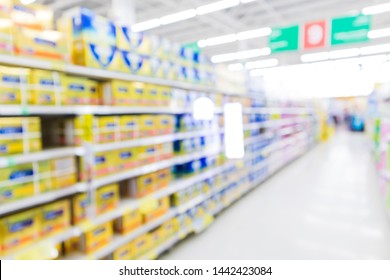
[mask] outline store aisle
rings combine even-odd
[[[377,190],[376,176],[365,135],[340,132],[328,142],[321,144],[280,172],[221,214],[210,228],[201,234],[184,241],[163,257],[163,259],[390,259],[390,217],[386,216],[385,209]]]

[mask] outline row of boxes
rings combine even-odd
[[[0,204],[11,202],[20,199],[33,196],[37,194],[65,188],[69,186],[74,185],[77,181],[77,173],[75,156],[57,159],[41,161],[38,162],[34,168],[34,163],[28,163],[0,169]]]
[[[42,146],[41,139],[41,127],[39,118],[13,117],[7,118],[0,118],[0,156],[11,154],[26,153],[37,151],[41,150]]]
[[[64,230],[70,226],[70,206],[69,201],[61,201],[50,204],[6,217],[0,218],[0,255],[11,253],[15,250],[22,248],[27,245],[35,242],[41,238],[46,237]]]
[[[174,133],[174,116],[170,115],[126,115],[122,116],[110,116],[94,117],[91,129],[93,134],[93,143],[105,143],[119,141],[124,141],[139,138],[170,134]],[[74,145],[81,145],[85,138],[84,131],[85,123],[83,117],[76,117],[74,123]],[[88,135],[90,132],[88,129]]]

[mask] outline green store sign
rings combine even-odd
[[[298,24],[293,26],[280,28],[273,28],[271,34],[269,38],[269,46],[273,54],[274,53],[289,51],[295,51],[299,49],[299,28]]]
[[[365,42],[369,40],[368,36],[368,32],[371,30],[372,18],[371,16],[363,15],[359,15],[357,16],[353,16],[336,18],[332,19],[331,38],[331,46],[345,44]]]

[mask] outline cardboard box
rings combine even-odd
[[[158,127],[159,131],[158,133],[159,135],[168,134],[173,134],[175,129],[175,121],[173,116],[171,115],[159,115],[161,116],[157,116],[158,122]]]
[[[52,188],[53,190],[60,189],[76,184],[77,180],[77,176],[76,157],[66,157],[64,158],[55,159],[49,161],[52,178],[51,176]],[[40,171],[41,174],[41,168]]]
[[[125,81],[115,80],[111,80],[113,81],[106,82],[102,84],[102,88],[101,92],[102,96],[101,100],[104,105],[121,106],[131,106],[136,104],[135,100],[132,99],[131,90],[131,86],[129,82]]]
[[[156,122],[158,119],[159,118],[153,115],[141,115],[139,117],[140,137],[152,137],[158,135],[158,123]]]
[[[147,233],[143,235],[139,237],[138,237],[133,241],[135,254],[136,257],[139,257],[148,252],[151,248],[152,247],[151,238],[150,234]]]
[[[150,222],[165,214],[169,209],[170,205],[170,202],[169,197],[167,197],[160,199],[158,202],[158,207],[154,210],[148,213],[144,213],[143,216],[143,222],[146,223]]]
[[[42,206],[41,211],[41,216],[42,226],[41,233],[43,237],[60,232],[64,231],[66,229],[70,226],[71,217],[70,210],[70,205],[69,201],[65,200]]]
[[[135,253],[133,241],[129,243],[124,245],[120,247],[113,252],[113,260],[130,260],[134,258]]]
[[[39,237],[40,230],[41,224],[38,211],[33,209],[24,212],[1,218],[0,221],[0,230],[2,238],[0,239],[1,243],[1,248],[0,252],[10,253],[14,250],[22,248],[36,241]]]
[[[121,141],[134,139],[140,137],[140,130],[139,117],[136,115],[130,115],[128,116],[120,116],[120,139]]]
[[[144,55],[124,50],[119,50],[119,70],[123,72],[128,73],[135,75],[146,76],[151,76],[152,74],[151,61],[149,56]]]
[[[117,184],[112,184],[100,188],[96,190],[96,212],[98,215],[112,210],[116,208],[118,206],[119,202],[119,185]]]
[[[101,225],[85,233],[80,239],[80,250],[86,254],[89,254],[103,247],[111,242],[113,237],[113,229],[112,222],[108,222],[106,223]]]
[[[159,86],[151,84],[147,84],[146,86],[145,93],[145,97],[143,100],[143,105],[146,106],[156,106],[160,105],[161,101],[160,103],[161,97],[160,90]]]
[[[156,173],[150,173],[145,175],[144,175],[133,178],[124,183],[126,184],[125,185],[123,189],[124,191],[124,195],[128,197],[139,198],[143,197],[153,192],[156,184],[157,176],[156,178]]]
[[[117,31],[117,40],[118,48],[126,51],[130,51],[139,54],[147,55],[151,55],[152,53],[151,45],[151,41],[149,36],[142,32],[131,32],[131,29],[125,26],[118,26]]]
[[[87,218],[87,208],[90,206],[91,202],[90,198],[87,193],[76,194],[72,199],[72,216],[73,224],[78,224],[85,221]]]
[[[139,153],[139,157],[138,157],[140,165],[143,165],[153,163],[156,161],[157,157],[157,152],[155,144],[150,146],[143,146],[138,148]]]
[[[94,130],[95,132],[95,143],[102,143],[113,142],[117,140],[119,140],[119,117],[113,116],[106,116],[102,117],[96,117],[95,120],[95,125],[96,125]]]
[[[30,79],[29,79],[31,99],[29,102],[36,105],[53,105],[62,103],[61,102],[62,89],[61,91],[62,84],[61,83],[63,75],[50,71],[32,69],[30,75]]]
[[[52,30],[40,30],[18,26],[15,26],[13,36],[15,51],[15,53],[22,56],[42,59],[47,60],[65,61],[65,62],[69,61],[69,57],[67,54],[66,43],[64,34],[58,31]]]
[[[7,13],[14,23],[20,26],[27,27],[40,30],[46,29],[54,29],[53,23],[54,15],[54,11],[47,6],[36,3],[31,3],[27,5],[23,4],[22,1],[18,0],[9,1],[7,0],[2,0],[2,3],[8,3],[5,5],[10,6],[10,8]]]
[[[98,177],[102,177],[114,173],[118,171],[118,167],[116,154],[115,151],[111,151],[107,152],[103,152],[97,153],[95,155],[95,164],[94,168],[95,176]]]
[[[22,103],[22,97],[21,88],[23,84],[27,90],[27,84],[29,79],[30,71],[29,69],[19,68],[6,67],[0,66],[0,78],[1,82],[0,87],[0,104],[12,104],[16,105]],[[24,99],[25,104],[29,103],[30,97],[28,91],[26,91],[25,101]]]
[[[167,187],[170,183],[172,179],[172,176],[171,169],[169,168],[165,169],[163,169],[156,172],[157,179],[156,186],[158,186],[159,189]]]
[[[126,234],[134,230],[142,225],[142,216],[138,209],[137,209],[126,212],[120,218],[116,219],[114,223],[115,231],[119,232],[121,234]]]
[[[118,166],[118,171],[122,171],[131,169],[139,166],[137,151],[137,148],[127,148],[117,151],[118,157],[118,162],[119,168]]]
[[[70,76],[64,76],[64,83],[65,91],[62,96],[62,105],[100,105],[100,97],[98,85],[98,82],[85,78]]]

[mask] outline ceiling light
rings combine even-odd
[[[240,1],[238,0],[222,0],[224,1],[219,1],[209,4],[204,5],[197,8],[196,11],[198,15],[202,15],[214,12],[236,6],[240,4]]]
[[[256,1],[258,0],[241,0],[241,3],[244,4]]]
[[[236,34],[227,34],[229,35],[225,35],[216,37],[209,38],[205,40],[201,40],[198,42],[198,46],[202,48],[205,47],[210,46],[214,46],[227,43],[233,42],[237,40],[236,38]]]
[[[305,63],[305,62],[309,62],[324,61],[330,59],[329,52],[318,52],[320,53],[315,53],[305,54],[301,56],[301,61]]]
[[[243,32],[237,33],[237,39],[240,40],[246,40],[254,38],[264,37],[270,35],[272,31],[272,29],[268,27],[263,28],[257,29],[245,31]]]
[[[162,25],[165,25],[181,21],[186,20],[192,18],[196,16],[196,12],[195,9],[191,9],[187,10],[161,17],[160,20]]]
[[[244,59],[258,57],[263,55],[263,53],[262,49],[251,49],[253,50],[249,50],[241,51],[236,53],[236,59]]]
[[[234,64],[229,64],[228,66],[228,70],[234,72],[242,71],[244,69],[244,65],[241,63],[236,63]]]
[[[386,28],[382,29],[372,30],[368,32],[368,38],[373,39],[381,38],[385,37],[389,37],[390,35],[390,28]]]
[[[37,0],[21,0],[20,2],[25,5],[28,5],[33,3]]]
[[[146,21],[138,23],[135,24],[131,26],[131,30],[134,32],[139,32],[155,28],[160,26],[161,24],[160,19],[156,18],[157,19],[153,19]]]
[[[363,55],[367,55],[378,54],[383,53],[390,52],[390,44],[384,44],[380,45],[376,45],[374,46],[362,47],[360,50],[360,54]]]
[[[270,59],[266,60],[263,60],[247,62],[245,65],[245,68],[248,70],[263,68],[265,68],[274,67],[278,65],[278,60],[276,59]]]
[[[350,49],[346,49],[333,51],[329,52],[329,57],[332,59],[337,59],[344,58],[355,57],[360,55],[360,50],[357,48],[354,48]]]
[[[385,4],[381,4],[367,7],[362,10],[362,13],[365,15],[371,15],[383,13],[388,12],[390,12],[390,3],[383,3]]]
[[[226,54],[216,55],[211,57],[211,61],[214,63],[218,63],[231,61],[235,60],[235,53],[228,53]]]

